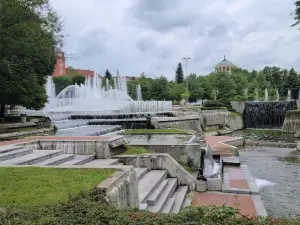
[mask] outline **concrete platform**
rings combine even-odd
[[[100,165],[102,166],[115,165],[119,164],[119,160],[117,159],[97,159],[92,161],[91,161],[87,163],[84,164],[87,165],[93,165],[97,166]]]
[[[96,158],[95,157],[94,155],[74,155],[74,158],[73,159],[68,161],[61,164],[59,164],[64,166],[67,165],[82,165],[92,161]]]
[[[212,205],[217,206],[222,206],[224,205],[238,209],[243,215],[251,217],[262,216],[267,216],[267,213],[263,205],[263,203],[259,195],[238,195],[230,193],[210,192],[207,192],[203,193],[195,193],[195,195],[192,204],[194,206],[208,206]]]
[[[259,192],[254,180],[249,171],[246,165],[241,165],[241,167],[231,166],[229,166],[225,165],[223,171],[223,177],[222,192],[231,193],[242,194],[246,194],[259,195]]]

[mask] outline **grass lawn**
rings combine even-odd
[[[120,155],[133,155],[146,154],[150,154],[153,153],[148,150],[142,147],[140,147],[128,146],[125,152],[124,152]]]
[[[132,135],[149,134],[191,134],[191,132],[185,130],[173,128],[166,128],[164,129],[139,129],[127,130],[123,133],[126,135]]]
[[[115,170],[101,169],[70,169],[48,168],[39,168],[29,167],[17,168],[7,167],[5,168],[0,168],[0,208],[14,206],[20,207],[27,206],[42,206],[65,201],[69,199],[69,197],[77,194],[81,191],[85,191],[93,189],[98,184],[112,174]]]

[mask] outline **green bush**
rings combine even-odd
[[[207,207],[189,207],[177,214],[167,214],[153,213],[136,209],[129,209],[119,210],[106,202],[103,193],[95,193],[94,191],[89,193],[81,193],[76,197],[70,198],[69,202],[50,206],[31,208],[33,207],[21,208],[0,209],[0,224],[28,225],[41,224],[61,225],[72,224],[89,224],[134,225],[172,224],[177,225],[181,224],[192,225],[204,224],[209,225],[219,225],[223,224],[234,225],[263,225],[274,224],[278,225],[291,224],[299,224],[300,220],[286,219],[258,218],[251,218],[240,215],[235,209],[226,206],[218,207],[211,206]]]
[[[206,101],[203,105],[203,107],[225,107],[222,102],[217,100],[218,101],[214,101],[210,100],[208,101]]]

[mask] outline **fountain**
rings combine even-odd
[[[248,98],[248,89],[246,88],[244,92],[244,96],[247,101]]]
[[[201,157],[200,161],[200,165],[199,174],[197,175],[199,179],[202,178],[200,179],[206,180],[207,178],[211,178],[219,174],[220,170],[220,166],[216,163],[214,159],[213,160],[212,152],[211,148],[207,145],[204,147],[200,147]],[[194,134],[187,143],[189,144],[193,144],[198,142],[197,134]]]
[[[268,93],[268,89],[266,87],[265,92],[265,101],[269,101]]]
[[[258,89],[256,87],[255,90],[255,101],[259,101]]]
[[[142,97],[142,93],[140,84],[139,83],[136,87],[136,97],[137,101],[143,101]]]
[[[276,93],[276,101],[280,101],[278,100],[280,99],[278,89],[277,88],[275,89]]]
[[[46,88],[49,99],[47,106],[42,110],[46,113],[66,113],[70,114],[75,112],[81,114],[86,114],[87,112],[100,113],[112,113],[114,112],[119,113],[142,112],[154,112],[167,111],[172,109],[172,101],[142,101],[142,94],[140,85],[137,86],[137,101],[134,101],[128,94],[126,77],[117,76],[114,80],[113,88],[110,84],[108,79],[106,79],[105,87],[102,87],[102,80],[99,75],[95,74],[93,78],[88,77],[83,85],[71,85],[62,90],[55,98],[54,94],[54,85],[50,76],[48,78]]]
[[[291,101],[291,91],[292,90],[288,89],[287,101]]]

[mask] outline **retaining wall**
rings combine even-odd
[[[158,144],[156,145],[149,145],[145,144],[131,145],[130,143],[130,146],[134,146],[143,147],[154,153],[161,154],[168,154],[173,158],[180,163],[187,166],[190,161],[194,167],[197,168],[200,166],[200,159],[201,155],[200,150],[201,148],[205,148],[205,145],[195,144],[187,144],[167,145]]]
[[[169,155],[167,154],[156,154],[154,155],[141,155],[115,156],[112,158],[118,158],[120,162],[124,163],[126,165],[130,165],[140,167],[145,167],[149,169],[150,170],[159,170],[164,169],[168,171],[170,177],[177,178],[179,183],[179,185],[188,185],[190,191],[191,191],[195,190],[196,186],[196,178],[194,177],[187,171],[174,159]]]
[[[118,208],[125,208],[129,207],[134,208],[139,208],[138,185],[138,180],[135,172],[132,167],[130,170],[124,171],[116,171],[113,175],[102,182],[97,186],[97,191],[103,192],[107,196],[108,202],[109,202]]]

